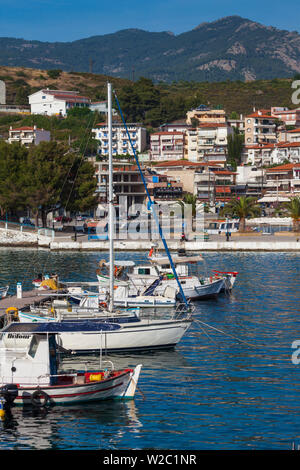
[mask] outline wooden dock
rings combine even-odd
[[[17,298],[18,295],[8,296],[0,300],[0,318],[4,315],[7,308],[12,307],[16,307],[14,308],[20,309],[24,308],[34,303],[39,303],[44,302],[50,298],[51,294],[55,294],[57,292],[55,290],[47,289],[35,289],[28,291],[22,291],[22,298]]]

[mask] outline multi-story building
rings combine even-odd
[[[19,142],[23,145],[27,147],[31,145],[37,145],[43,141],[50,141],[50,132],[43,129],[39,129],[35,126],[31,127],[27,127],[13,128],[10,125],[8,142],[11,143],[15,142]]]
[[[171,201],[176,200],[181,198],[183,193],[183,184],[175,180],[168,175],[156,174],[153,174],[146,176],[148,190],[151,197],[154,201],[158,202],[162,200],[166,200]]]
[[[261,196],[265,189],[266,179],[265,175],[266,171],[264,168],[258,168],[255,166],[242,165],[244,166],[238,166],[236,170],[236,181],[235,192],[237,196],[249,196],[257,198],[261,197]]]
[[[185,157],[192,161],[208,161],[210,160],[223,162],[226,161],[228,138],[228,136],[234,132],[232,127],[229,126],[225,123],[207,123],[205,124],[201,124],[196,128],[187,130],[185,152]]]
[[[145,190],[139,170],[134,164],[122,161],[113,161],[113,190],[117,205],[120,201],[120,196],[123,196],[127,198],[127,205],[128,207],[143,203],[146,195]],[[108,202],[108,196],[109,184],[108,180],[109,172],[109,165],[108,161],[98,161],[94,160],[95,172],[98,181],[97,190],[96,190],[99,196],[99,203]]]
[[[276,118],[272,116],[263,110],[259,110],[245,117],[245,145],[248,146],[252,144],[267,143],[276,143],[277,139],[276,132],[276,123],[275,125]]]
[[[194,188],[194,193],[200,201],[214,205],[217,203],[229,201],[235,193],[236,177],[236,173],[222,168],[211,167],[209,166],[198,168],[195,173]]]
[[[300,194],[300,163],[290,163],[282,165],[276,167],[267,169],[266,172],[266,192],[265,196],[273,196],[275,201],[283,197],[286,198]]]
[[[283,163],[283,162],[288,161],[292,163],[296,163],[300,162],[300,141],[295,141],[293,142],[281,142],[277,144],[258,144],[250,146],[246,146],[243,154],[242,159],[243,163],[258,166],[256,167],[266,166]]]
[[[187,112],[186,117],[186,122],[187,124],[195,126],[194,121],[197,120],[199,124],[216,123],[226,123],[226,115],[225,110],[221,109],[212,109],[205,105],[200,105],[200,106]]]
[[[216,164],[211,164],[204,162],[193,162],[185,160],[174,161],[158,163],[154,168],[158,173],[167,175],[175,181],[182,183],[183,192],[188,193],[194,194],[195,190],[195,175],[198,170],[202,171],[205,169],[210,168],[211,170],[220,167]]]
[[[172,131],[174,132],[158,132],[151,134],[150,139],[150,160],[154,161],[179,160],[183,159],[184,155],[184,146],[185,136],[183,132]]]
[[[120,155],[134,155],[134,151],[137,153],[143,152],[146,147],[146,129],[141,124],[133,123],[127,124],[130,140],[127,134],[126,127],[120,123],[114,122],[112,125],[112,150],[113,156]],[[99,141],[99,147],[98,151],[100,156],[108,156],[109,151],[108,132],[108,127],[107,123],[100,123],[92,131],[94,134],[94,138]],[[132,146],[134,150],[133,152]]]
[[[271,107],[271,116],[281,121],[287,126],[299,126],[300,124],[300,109],[296,109],[290,110],[288,108],[280,107]]]
[[[79,95],[79,92],[73,91],[56,90],[52,90],[48,89],[43,89],[28,96],[31,110],[31,114],[54,115],[62,116],[66,116],[68,111],[69,110],[75,107],[90,107],[90,99],[84,96]]]

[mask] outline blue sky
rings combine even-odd
[[[21,0],[0,0],[0,37],[12,37],[53,42],[58,41],[71,41],[96,35],[112,33],[121,29],[136,28],[152,31],[171,31],[178,34],[192,29],[202,22],[210,22],[225,16],[238,15],[267,25],[271,25],[281,29],[300,31],[299,17],[300,9],[300,0],[251,0],[247,2],[240,0],[150,0],[116,0],[112,1],[94,0]]]

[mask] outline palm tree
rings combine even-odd
[[[295,232],[299,232],[300,230],[300,197],[298,196],[290,199],[290,200],[286,205],[287,210],[289,215],[293,220],[293,231]]]
[[[223,210],[221,211],[221,215],[224,216],[236,217],[240,219],[239,231],[243,233],[246,229],[246,218],[260,215],[261,209],[254,198],[245,196],[241,196],[241,197],[234,199],[224,206]]]

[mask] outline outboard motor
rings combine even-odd
[[[4,398],[5,401],[8,406],[11,406],[18,395],[18,388],[16,384],[6,384],[0,388],[0,397]]]

